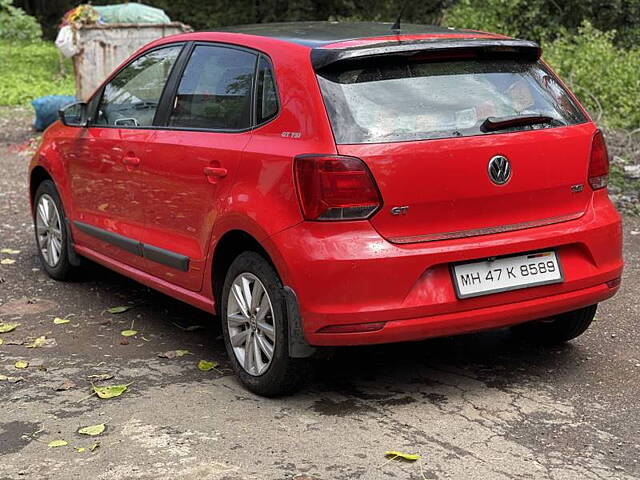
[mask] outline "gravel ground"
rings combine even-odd
[[[0,479],[201,479],[206,480],[329,479],[623,479],[640,478],[640,329],[640,219],[625,217],[625,274],[620,294],[601,306],[591,330],[569,345],[547,349],[516,342],[505,330],[416,343],[339,350],[333,358],[316,362],[310,385],[297,396],[266,400],[246,392],[230,372],[216,319],[97,266],[88,267],[81,280],[62,284],[46,278],[38,262],[27,204],[25,147],[31,134],[18,110],[9,121],[0,123],[0,248],[20,251],[0,255],[16,263],[0,265],[0,321],[21,323],[13,332],[0,334],[0,374],[10,378],[0,381]],[[100,399],[91,395],[92,382],[97,385],[129,384],[128,390],[118,398]],[[386,449],[422,455],[418,462],[385,461]],[[105,423],[107,429],[95,438],[76,433],[80,427]],[[200,359],[219,362],[216,369],[204,373],[196,367]],[[191,353],[179,358],[159,358],[158,353],[186,349]],[[123,304],[134,308],[115,316],[105,310]],[[38,348],[27,346],[41,335],[48,339]],[[119,332],[133,328],[139,333],[126,339]],[[48,448],[53,440],[66,440],[67,446]],[[69,318],[69,323],[55,325],[54,317]],[[14,368],[18,360],[30,363],[26,369]],[[104,382],[90,375],[114,376]]]

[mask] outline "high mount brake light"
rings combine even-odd
[[[299,200],[305,219],[325,221],[338,220],[355,220],[368,218],[380,208],[382,201],[380,194],[374,179],[365,163],[358,158],[338,155],[302,155],[295,158],[294,169]]]
[[[608,185],[609,167],[609,159],[606,144],[602,133],[599,129],[594,135],[592,142],[588,174],[588,180],[590,185],[593,190],[601,189]]]

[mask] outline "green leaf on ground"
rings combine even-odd
[[[19,326],[22,324],[14,322],[9,322],[7,323],[0,323],[0,333],[8,333],[14,330]]]
[[[127,390],[128,385],[123,385],[101,386],[93,386],[93,389],[100,399],[108,399],[120,396],[123,393]]]
[[[16,261],[13,259],[7,258],[3,258],[5,259],[0,260],[0,264],[5,265],[10,265],[15,263]]]
[[[130,306],[115,306],[117,307],[112,307],[107,309],[106,311],[111,314],[118,314],[123,313],[127,311],[132,308],[134,307]]]
[[[386,457],[391,457],[390,459],[392,460],[398,458],[409,461],[415,461],[419,459],[420,459],[420,455],[414,454],[407,454],[402,452],[396,451],[386,451],[385,454]]]
[[[61,447],[69,445],[68,444],[68,442],[60,439],[61,440],[55,440],[48,443],[48,447],[51,448]]]
[[[83,453],[85,452],[85,448],[83,447],[79,447],[81,448],[77,448],[77,452],[79,453]]]
[[[70,320],[65,318],[57,317],[56,316],[53,320],[53,323],[56,325],[66,324],[70,322]]]
[[[178,350],[168,351],[157,355],[161,358],[163,358],[172,359],[178,357],[182,357],[186,355],[191,355],[191,352],[187,350],[183,350],[179,349]]]
[[[30,362],[24,361],[18,361],[16,362],[15,363],[15,368],[20,369],[24,369],[28,367],[29,363]]]
[[[121,331],[121,335],[125,337],[130,337],[136,335],[138,332],[135,330],[127,329],[129,330],[125,330]]]
[[[26,345],[26,348],[37,348],[41,347],[45,344],[46,340],[46,336],[41,336],[37,338],[32,342]]]
[[[15,255],[20,253],[22,251],[18,250],[9,248],[2,248],[4,249],[0,249],[0,253],[5,254]]]
[[[218,363],[204,360],[200,360],[198,364],[198,369],[204,372],[206,372],[216,368],[218,365]]]
[[[100,434],[104,432],[105,428],[105,424],[99,424],[97,425],[87,426],[79,429],[78,432],[80,434],[92,436],[95,436]]]

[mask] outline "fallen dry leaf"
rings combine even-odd
[[[178,349],[178,350],[169,351],[162,353],[158,354],[158,357],[163,358],[172,359],[177,357],[181,357],[187,355],[192,355],[190,354],[192,353],[187,350],[182,350]]]
[[[22,251],[10,248],[2,248],[1,250],[0,248],[0,253],[5,254],[16,255],[20,253]]]
[[[99,386],[93,386],[93,389],[99,398],[104,399],[108,399],[120,396],[126,391],[128,386],[132,384],[128,384],[126,385]]]
[[[65,391],[70,389],[76,387],[76,385],[73,381],[69,380],[65,380],[65,381],[61,383],[61,384],[54,388],[54,390],[59,391]]]
[[[104,432],[105,428],[105,424],[97,424],[99,425],[95,425],[83,427],[78,430],[78,433],[81,434],[85,435],[94,436],[98,435]]]
[[[15,263],[16,261],[16,260],[8,258],[3,258],[5,259],[0,260],[0,264],[5,265],[10,265]]]
[[[29,363],[30,362],[24,361],[18,361],[16,362],[15,363],[15,368],[20,369],[24,369],[28,367]]]
[[[117,307],[112,307],[107,309],[106,311],[111,314],[118,314],[123,313],[127,311],[132,308],[134,307],[130,306],[115,306]]]
[[[91,380],[98,381],[102,381],[111,379],[115,376],[112,374],[105,373],[103,374],[98,374],[90,375],[87,377],[91,382]]]
[[[0,323],[0,333],[8,333],[14,330],[19,326],[21,325],[20,323],[12,322],[8,322],[6,323]]]
[[[135,330],[127,329],[129,330],[125,330],[121,331],[121,335],[125,337],[130,337],[136,335],[138,332]]]
[[[198,364],[198,369],[205,372],[209,371],[216,368],[218,364],[219,363],[210,361],[201,360]]]
[[[69,323],[70,321],[71,320],[64,318],[56,317],[52,320],[55,325],[59,325]]]
[[[48,447],[51,448],[61,447],[69,445],[68,444],[68,442],[60,439],[61,440],[55,440],[48,443]]]
[[[420,456],[416,454],[407,454],[402,452],[396,451],[386,451],[385,454],[386,457],[391,457],[390,460],[393,460],[398,458],[409,461],[415,461],[421,458],[420,457]]]

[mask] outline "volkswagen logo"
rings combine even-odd
[[[511,166],[509,161],[506,157],[499,155],[492,157],[489,162],[488,167],[488,174],[491,181],[497,185],[502,185],[506,183],[510,179],[511,175]]]

